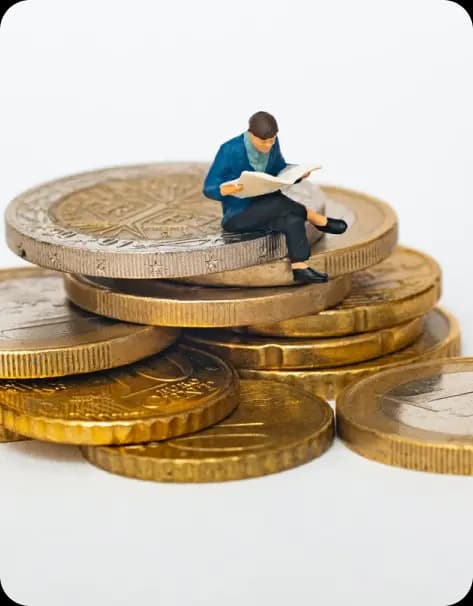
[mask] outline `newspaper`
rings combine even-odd
[[[243,185],[243,190],[232,195],[240,198],[251,197],[273,192],[286,186],[292,185],[307,172],[320,169],[321,165],[311,164],[304,164],[302,165],[290,165],[286,167],[275,176],[263,172],[253,171],[243,171],[240,176],[236,179],[222,183],[222,185],[237,184]]]

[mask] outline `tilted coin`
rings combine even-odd
[[[347,189],[325,186],[321,187],[327,198],[326,207],[327,216],[344,218],[349,226],[343,235],[326,235],[311,248],[312,254],[308,262],[313,269],[326,273],[332,277],[363,270],[382,261],[391,254],[397,242],[397,216],[389,205],[373,197]],[[216,286],[273,286],[288,285],[293,283],[292,269],[288,258],[284,258],[251,267],[193,277],[185,280],[189,283]]]
[[[398,352],[381,357],[373,360],[345,366],[315,370],[289,371],[239,369],[239,374],[241,378],[274,380],[305,389],[325,399],[335,399],[342,389],[366,376],[380,372],[385,369],[432,359],[455,356],[460,354],[460,333],[458,324],[455,318],[444,310],[436,308],[426,316],[424,330],[420,338],[411,345]]]
[[[332,409],[326,402],[306,392],[274,382],[262,381],[241,381],[241,400],[237,409],[225,420],[210,428],[195,434],[167,441],[126,447],[83,447],[82,452],[91,463],[114,473],[146,480],[180,482],[208,482],[234,480],[265,475],[297,466],[321,455],[331,444],[334,432]]]
[[[128,444],[168,438],[193,432],[218,422],[231,412],[238,403],[238,376],[228,364],[209,353],[182,346],[173,346],[166,351],[129,366],[104,372],[49,380],[0,382],[0,400],[2,422],[6,429],[40,440],[76,444]]]
[[[261,337],[249,335],[239,335],[229,331],[213,329],[187,331],[183,333],[183,340],[189,344],[209,351],[223,358],[238,368],[267,369],[308,369],[332,367],[355,363],[379,357],[399,350],[409,345],[419,337],[422,331],[424,319],[420,317],[393,327],[346,337],[293,339],[272,337]]]
[[[204,197],[202,189],[208,165],[196,163],[160,163],[139,166],[117,167],[74,175],[30,189],[13,200],[6,210],[6,232],[8,245],[16,254],[35,264],[52,269],[97,276],[129,278],[164,278],[195,275],[244,267],[277,259],[287,254],[285,239],[281,233],[251,232],[243,234],[223,232],[220,224],[222,216],[221,203]],[[308,182],[298,186],[295,196],[305,200],[307,206],[317,211],[324,211],[325,197],[316,185]],[[307,223],[308,238],[311,243],[320,236],[320,232]]]
[[[214,327],[231,326],[286,318],[315,312],[341,301],[350,291],[350,277],[341,277],[323,284],[311,284],[289,287],[236,289],[193,286],[164,281],[124,280],[68,275],[64,277],[67,296],[77,305],[89,311],[125,321],[164,326],[189,327]]]
[[[473,358],[432,361],[383,372],[365,379],[343,391],[337,399],[337,425],[340,436],[351,449],[367,458],[388,464],[417,470],[456,474],[473,474]]]
[[[398,246],[393,253],[384,261],[352,276],[352,289],[350,294],[336,306],[313,315],[284,320],[278,323],[249,326],[235,330],[252,334],[286,337],[329,337],[360,333],[390,327],[427,313],[434,307],[440,295],[441,270],[437,263],[429,256],[416,250]]]
[[[163,350],[176,340],[179,331],[172,328],[144,326],[118,322],[87,313],[71,305],[65,297],[62,274],[36,268],[17,268],[0,271],[0,378],[40,378],[93,372],[127,364]]]

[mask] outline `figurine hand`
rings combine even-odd
[[[305,173],[302,177],[302,179],[309,177],[312,171],[309,171]]]
[[[231,195],[232,195],[243,190],[243,185],[241,184],[230,184],[226,185],[221,185],[220,188],[220,192],[222,196]]]

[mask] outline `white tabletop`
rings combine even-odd
[[[248,116],[261,108],[276,114],[281,148],[287,162],[319,162],[325,167],[311,178],[318,183],[330,183],[365,191],[391,203],[399,215],[401,242],[435,256],[444,271],[443,305],[457,316],[462,326],[464,355],[473,355],[472,267],[473,183],[471,176],[473,35],[467,15],[456,3],[441,0],[365,1],[244,0],[232,5],[211,0],[166,2],[107,0],[39,0],[17,3],[2,21],[0,32],[0,197],[2,210],[14,195],[45,180],[104,166],[166,160],[209,160],[222,142],[246,130]],[[290,471],[257,479],[211,485],[180,485],[149,483],[113,476],[86,463],[76,448],[35,442],[0,444],[0,578],[8,594],[19,603],[31,606],[164,604],[168,606],[321,605],[445,606],[461,599],[473,578],[473,479],[395,469],[358,457],[338,441],[322,458]],[[0,242],[1,267],[23,264]]]

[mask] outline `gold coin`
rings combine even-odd
[[[411,345],[398,352],[369,361],[351,365],[317,370],[287,371],[239,369],[239,374],[241,378],[275,380],[304,389],[325,399],[333,399],[347,386],[369,375],[380,372],[385,369],[432,359],[455,356],[460,354],[460,333],[458,323],[452,315],[437,307],[425,317],[424,330],[420,338]]]
[[[429,256],[415,250],[399,246],[385,261],[353,275],[351,292],[343,301],[333,308],[322,311],[315,315],[294,318],[271,324],[259,324],[234,330],[253,334],[283,337],[331,337],[372,331],[393,326],[428,313],[435,305],[440,295],[441,270],[437,263]]]
[[[276,320],[315,312],[341,301],[350,291],[350,277],[342,277],[323,284],[311,284],[289,287],[236,289],[232,288],[213,288],[187,285],[164,281],[124,280],[65,275],[65,286],[67,295],[77,305],[91,312],[127,321],[154,325],[184,327],[203,327],[232,326],[272,319]]]
[[[365,379],[343,391],[337,399],[337,425],[340,436],[352,450],[368,458],[391,465],[425,471],[456,474],[473,474],[473,358],[431,361],[383,372]]]
[[[61,274],[36,268],[17,268],[0,271],[0,378],[31,378],[50,377],[99,371],[130,363],[163,350],[176,340],[179,331],[168,328],[147,327],[114,321],[92,315],[70,305],[66,298]]]
[[[333,217],[339,217],[345,219],[349,226],[343,235],[326,235],[310,249],[312,254],[308,262],[311,267],[317,271],[326,272],[331,278],[365,269],[382,261],[391,254],[397,242],[398,231],[396,214],[388,204],[365,194],[342,188],[323,186],[322,189],[327,196],[326,215]],[[194,276],[184,282],[212,286],[229,286],[248,287],[288,285],[294,283],[289,259],[285,258],[237,270],[213,273],[208,275]]]
[[[8,246],[17,254],[28,261],[47,268],[80,274],[124,278],[166,278],[192,275],[245,267],[283,257],[288,253],[283,234],[260,231],[242,234],[226,232],[221,229],[222,203],[203,197],[202,186],[209,165],[198,163],[160,163],[140,166],[116,167],[75,175],[45,184],[27,191],[11,202],[6,211],[6,233]],[[314,183],[299,184],[299,194],[310,209],[323,212],[326,197]],[[321,233],[308,222],[307,233],[309,242],[314,242]]]
[[[18,434],[9,431],[4,428],[0,422],[0,443],[4,443],[18,441],[23,441],[28,439]]]
[[[76,444],[124,444],[146,442],[157,439],[164,439],[196,431],[219,421],[231,412],[238,402],[238,378],[234,370],[223,361],[209,353],[182,346],[174,346],[164,352],[127,367],[104,372],[52,380],[0,382],[0,402],[3,424],[6,429],[40,440]]]
[[[180,482],[208,482],[234,480],[265,475],[294,467],[317,457],[327,450],[333,439],[334,430],[332,410],[326,402],[303,391],[274,382],[264,381],[241,381],[241,402],[233,414],[215,426],[195,434],[167,441],[126,447],[83,447],[82,452],[91,463],[114,473],[146,480]]]
[[[299,339],[277,338],[235,334],[230,331],[212,329],[188,331],[183,334],[184,341],[193,346],[207,350],[226,360],[237,368],[245,368],[275,370],[324,368],[351,364],[375,358],[400,350],[415,341],[421,334],[424,321],[422,316],[393,327],[346,337]]]

